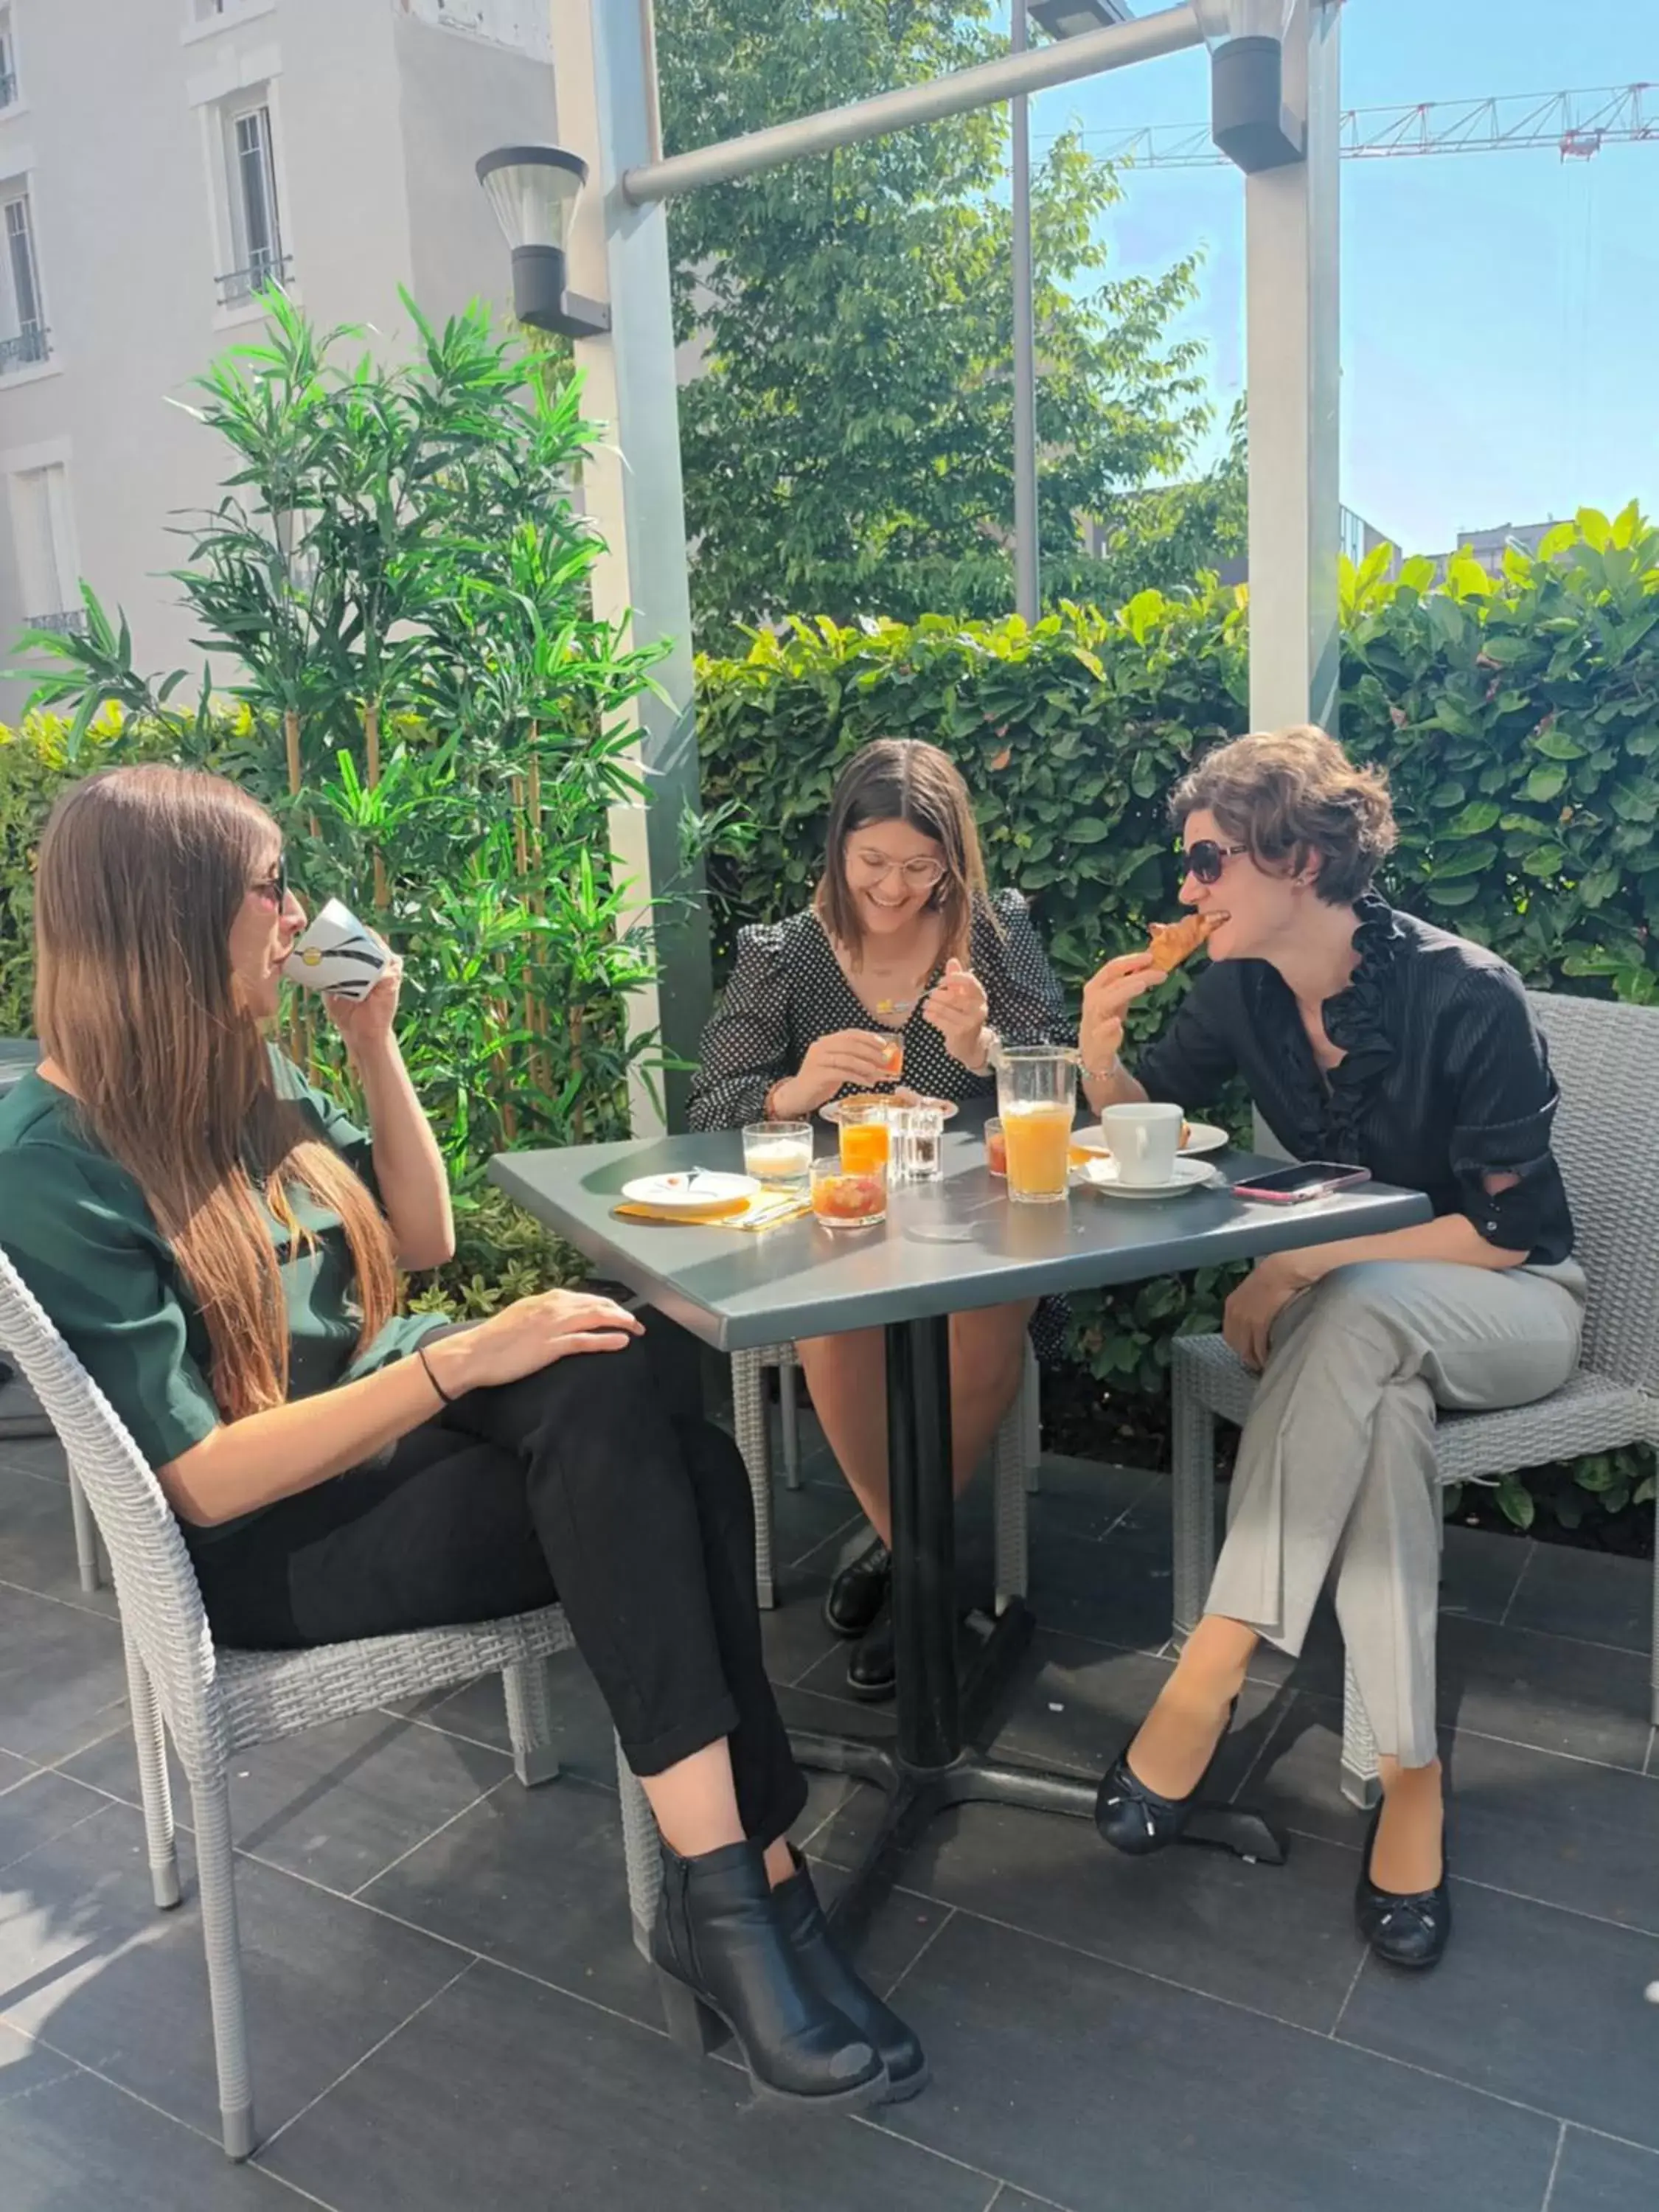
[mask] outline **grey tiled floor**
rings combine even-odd
[[[1455,1783],[1455,1942],[1441,1970],[1421,1982],[1389,1973],[1362,1951],[1349,1914],[1361,1823],[1335,1790],[1340,1652],[1327,1622],[1295,1670],[1266,1659],[1242,1705],[1224,1776],[1294,1831],[1291,1863],[1278,1872],[1193,1850],[1137,1865],[1112,1857],[1085,1824],[976,1807],[938,1821],[866,1940],[863,1962],[925,2036],[936,2080],[913,2105],[811,2127],[753,2112],[730,2065],[685,2062],[663,2037],[648,1974],[629,1943],[607,1723],[579,1661],[566,1661],[562,1778],[532,1794],[511,1778],[497,1685],[487,1683],[319,1732],[240,1760],[234,1798],[262,2148],[242,2170],[221,2158],[187,1832],[182,1910],[151,1911],[112,1607],[76,1587],[67,1502],[54,1449],[0,1440],[0,2205],[5,2212],[274,2212],[304,2203],[351,2212],[469,2212],[473,2206],[952,2212],[1651,2212],[1659,2197],[1659,1765],[1647,1719],[1647,1570],[1453,1529],[1448,1542],[1443,1652],[1445,1747]],[[1051,1459],[1034,1506],[1033,1593],[1044,1622],[1000,1739],[1009,1752],[1092,1772],[1115,1752],[1161,1680],[1169,1596],[1167,1506],[1161,1479]],[[883,1721],[847,1703],[817,1601],[852,1519],[848,1495],[820,1454],[803,1492],[777,1495],[783,1605],[767,1624],[774,1669],[799,1722],[870,1729]],[[811,1849],[831,1888],[872,1811],[868,1792],[822,1778],[813,1785]],[[982,1501],[969,1500],[963,1527],[966,1594],[986,1571]]]

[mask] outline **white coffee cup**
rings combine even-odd
[[[1171,1182],[1180,1147],[1182,1110],[1179,1105],[1146,1102],[1109,1106],[1101,1115],[1101,1126],[1123,1184],[1139,1187],[1159,1185]]]
[[[384,972],[391,956],[385,945],[340,901],[331,899],[324,905],[296,943],[283,969],[284,975],[301,986],[357,1000],[366,997]]]

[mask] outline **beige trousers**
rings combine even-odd
[[[1584,1279],[1577,1264],[1498,1271],[1443,1262],[1376,1261],[1341,1267],[1289,1304],[1273,1326],[1268,1362],[1240,1443],[1224,1543],[1206,1610],[1245,1623],[1287,1655],[1299,1654],[1316,1601],[1334,1567],[1335,1608],[1379,1752],[1412,1767],[1436,1758],[1435,1658],[1442,1518],[1433,1454],[1435,1410],[1475,1412],[1527,1404],[1559,1388],[1577,1365],[1583,1310]]]

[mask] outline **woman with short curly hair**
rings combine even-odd
[[[1540,1399],[1565,1382],[1577,1363],[1584,1295],[1565,1193],[1549,1144],[1558,1093],[1518,977],[1487,950],[1390,906],[1371,885],[1396,836],[1385,777],[1352,764],[1324,732],[1307,727],[1238,738],[1201,760],[1171,800],[1188,866],[1181,899],[1212,924],[1210,963],[1132,1076],[1119,1058],[1126,1007],[1164,976],[1148,952],[1110,961],[1085,988],[1081,1048],[1098,1104],[1148,1097],[1198,1107],[1240,1075],[1265,1122],[1293,1157],[1347,1163],[1429,1195],[1435,1218],[1408,1229],[1275,1255],[1261,1261],[1226,1304],[1226,1341],[1262,1379],[1240,1441],[1226,1536],[1202,1617],[1143,1726],[1103,1782],[1096,1814],[1108,1841],[1138,1855],[1176,1839],[1261,1640],[1295,1656],[1328,1577],[1381,1761],[1384,1796],[1369,1839],[1356,1899],[1360,1929],[1378,1955],[1402,1966],[1435,1964],[1450,1930],[1435,1711],[1435,1644],[1440,1543],[1433,1434],[1436,1410],[1482,1411]]]

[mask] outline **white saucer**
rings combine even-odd
[[[699,1211],[751,1198],[762,1188],[757,1178],[738,1173],[696,1170],[640,1177],[623,1186],[621,1195],[624,1202],[650,1206],[660,1212]]]
[[[1181,1148],[1181,1158],[1189,1158],[1225,1148],[1231,1140],[1224,1129],[1218,1126],[1189,1121],[1188,1139]],[[1102,1127],[1096,1125],[1074,1131],[1071,1141],[1075,1147],[1103,1154],[1109,1154],[1109,1146]]]
[[[1075,1183],[1109,1196],[1138,1200],[1165,1199],[1216,1184],[1216,1171],[1201,1161],[1177,1158],[1171,1180],[1154,1185],[1127,1184],[1121,1181],[1116,1162],[1109,1158],[1098,1157],[1073,1171]]]

